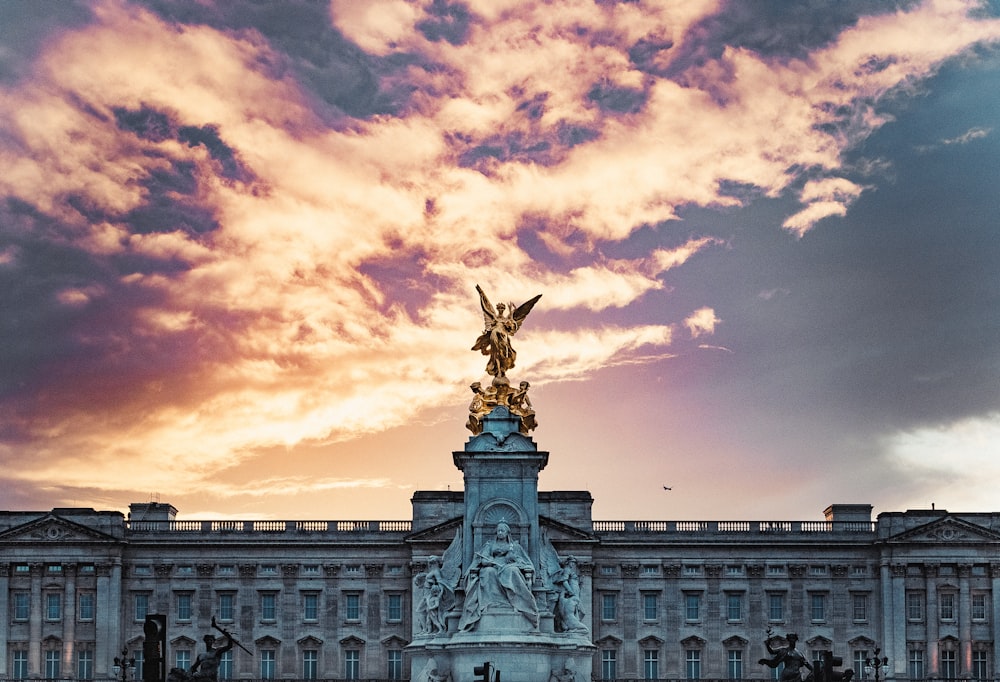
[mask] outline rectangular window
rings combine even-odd
[[[235,603],[235,595],[231,593],[224,593],[219,595],[219,620],[226,621],[234,621]]]
[[[917,591],[908,591],[906,594],[906,608],[907,620],[912,622],[924,620],[924,593]]]
[[[700,650],[689,650],[691,649],[685,651],[685,675],[686,679],[700,679],[701,675],[700,665],[701,663]]]
[[[273,575],[277,575],[278,571],[276,565],[269,564],[267,565],[260,565],[260,574],[269,576]]]
[[[144,676],[144,653],[141,648],[140,648],[130,652],[130,656],[132,656],[134,660],[134,668],[132,676],[134,680],[142,680]]]
[[[260,605],[261,621],[276,621],[276,609],[277,595],[274,593],[262,593],[260,596]]]
[[[617,675],[616,668],[616,650],[607,649],[602,651],[601,658],[601,678],[604,680],[615,680]]]
[[[360,594],[354,593],[345,595],[345,613],[347,621],[355,621],[360,620]]]
[[[865,663],[868,657],[868,650],[853,650],[853,667],[855,679],[867,679]]]
[[[16,649],[12,651],[12,664],[11,675],[13,679],[26,679],[28,676],[28,653],[26,650]]]
[[[924,655],[924,651],[919,649],[910,649],[908,653],[908,672],[911,679],[917,680],[925,678]]]
[[[727,621],[732,622],[741,621],[743,616],[742,610],[743,598],[742,594],[728,594],[726,598],[727,609],[726,611]]]
[[[302,667],[302,673],[303,679],[317,679],[318,675],[318,651],[314,649],[303,650]]]
[[[93,665],[94,663],[94,652],[88,649],[78,650],[77,657],[77,679],[84,680],[88,680],[93,679],[94,675]]]
[[[727,671],[729,679],[743,679],[743,650],[729,650],[727,653]]]
[[[986,594],[980,593],[972,594],[971,615],[972,620],[977,621],[985,621],[987,618],[987,605]]]
[[[190,621],[192,618],[192,595],[189,593],[178,593],[176,596],[176,616],[178,621]]]
[[[957,679],[957,665],[956,652],[951,650],[941,651],[941,657],[940,661],[941,667],[940,673],[942,678],[947,679]]]
[[[824,621],[826,618],[826,594],[810,594],[810,613],[812,621]]]
[[[134,616],[134,620],[139,621],[143,621],[149,612],[149,595],[144,593],[138,593],[133,595]]]
[[[685,594],[685,619],[688,621],[697,621],[700,617],[700,594]]]
[[[646,593],[643,596],[643,619],[647,621],[655,621],[658,617],[658,594]]]
[[[402,594],[389,594],[387,597],[387,620],[390,622],[400,622],[402,619]]]
[[[658,650],[652,649],[646,649],[643,653],[643,677],[647,680],[654,680],[659,679],[658,660]]]
[[[602,596],[602,620],[607,621],[612,621],[616,620],[617,614],[617,594],[613,593],[604,593]]]
[[[13,595],[13,615],[15,621],[28,621],[30,612],[30,593],[26,592],[15,592]]]
[[[175,667],[185,670],[189,670],[191,663],[191,651],[187,649],[177,649],[175,652]]]
[[[396,649],[391,649],[387,651],[387,671],[388,679],[393,680],[399,680],[403,679],[403,657],[402,650]]]
[[[276,659],[274,650],[266,649],[259,651],[260,657],[260,675],[261,679],[273,679],[275,674],[275,661]]]
[[[642,575],[646,577],[653,577],[659,575],[659,566],[653,565],[643,565],[642,568]]]
[[[80,621],[90,621],[94,620],[95,614],[95,594],[91,592],[82,592],[79,594],[78,617]]]
[[[979,650],[972,651],[972,675],[974,679],[981,680],[985,680],[989,678],[989,668],[987,651]]]
[[[61,619],[61,611],[62,595],[57,593],[48,593],[46,596],[46,620],[53,621],[57,621]]]
[[[218,576],[232,576],[236,574],[236,570],[234,565],[219,565],[217,571]]]
[[[345,679],[360,679],[360,654],[359,650],[353,649],[349,649],[345,651],[344,661],[345,663]]]
[[[46,679],[54,680],[60,677],[60,664],[61,652],[57,650],[49,650],[45,652],[45,675]]]
[[[312,593],[303,594],[303,619],[307,621],[314,621],[318,620],[318,609],[319,595]]]
[[[226,651],[221,655],[218,671],[218,677],[220,680],[232,678],[233,670],[233,651]]]
[[[954,620],[955,614],[955,595],[952,593],[943,593],[939,595],[940,619],[947,621]]]
[[[768,619],[771,621],[782,621],[784,618],[784,594],[768,594]]]
[[[725,568],[726,575],[731,577],[740,576],[743,574],[743,565],[727,565]]]
[[[868,594],[852,594],[852,609],[853,621],[858,622],[863,622],[868,620]]]

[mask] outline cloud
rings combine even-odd
[[[702,307],[695,311],[684,320],[684,325],[688,330],[692,338],[697,338],[704,335],[710,335],[714,333],[717,325],[720,321],[716,316],[715,311],[708,307]]]

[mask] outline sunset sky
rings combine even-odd
[[[871,503],[876,513],[934,506],[952,511],[1000,511],[1000,2],[762,1],[479,0],[284,2],[153,0],[134,2],[8,1],[0,10],[0,509],[46,510],[61,505],[125,510],[130,502],[156,499],[176,505],[182,518],[408,519],[412,491],[463,488],[451,452],[463,449],[471,382],[487,380],[484,356],[470,350],[483,325],[476,283],[498,304],[542,296],[516,336],[512,382],[528,380],[539,425],[532,437],[551,456],[539,489],[591,491],[596,519],[817,520],[830,503]]]

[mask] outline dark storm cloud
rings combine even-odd
[[[291,70],[298,82],[320,100],[355,118],[397,113],[405,107],[414,88],[405,82],[401,75],[417,58],[402,54],[375,57],[367,54],[347,39],[331,25],[328,4],[308,1],[262,2],[242,0],[220,3],[192,3],[185,0],[146,0],[144,4],[164,19],[182,25],[205,25],[224,32],[257,31],[284,58],[274,63],[259,62],[256,67],[276,79]],[[442,32],[449,26],[457,26],[462,22],[446,18],[457,11],[444,7],[438,9],[437,21]],[[448,35],[453,35],[457,28],[452,28]]]
[[[603,111],[624,114],[639,113],[647,100],[647,94],[640,90],[618,86],[607,82],[600,82],[593,85],[587,96],[590,101],[598,105]]]
[[[64,30],[71,29],[89,23],[92,19],[92,13],[85,3],[71,0],[10,0],[0,3],[0,55],[0,84],[18,80],[26,75],[25,69],[50,40]]]
[[[444,40],[453,45],[460,45],[465,43],[469,33],[471,22],[471,12],[465,4],[443,0],[433,0],[425,9],[427,18],[417,23],[416,27],[428,40],[435,41]]]
[[[227,179],[250,183],[254,178],[254,174],[241,163],[234,149],[225,144],[221,138],[217,126],[213,125],[199,126],[181,126],[178,130],[178,139],[192,147],[201,145],[207,149],[211,157],[221,164],[221,175]]]

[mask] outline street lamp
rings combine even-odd
[[[886,657],[879,657],[881,650],[877,646],[874,650],[874,656],[865,659],[865,672],[869,673],[873,672],[875,682],[879,682],[881,678],[880,673],[885,667],[889,665],[889,659]]]
[[[135,669],[135,659],[128,657],[127,647],[122,650],[120,657],[115,657],[114,660],[113,670],[116,680],[120,680],[120,682],[127,682],[130,671]]]

